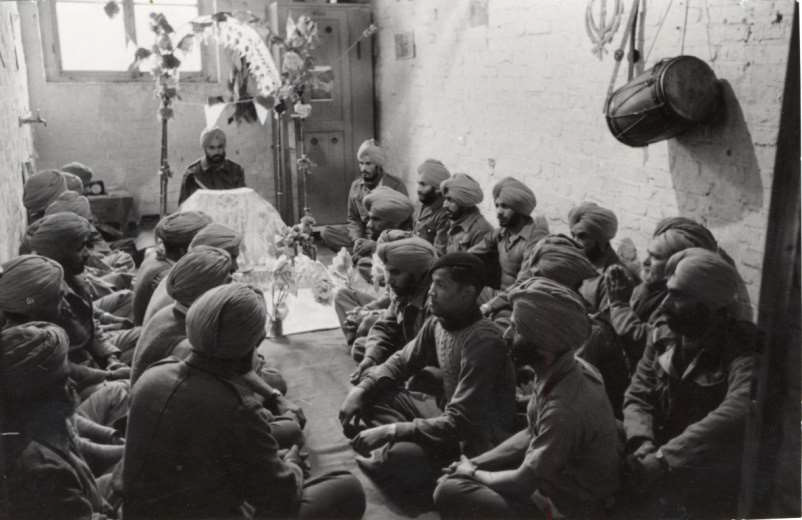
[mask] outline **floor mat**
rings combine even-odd
[[[353,453],[347,439],[343,436],[337,416],[341,404],[351,387],[347,379],[356,366],[348,355],[342,334],[338,329],[318,332],[293,335],[285,339],[268,339],[261,345],[260,351],[270,363],[281,371],[288,384],[288,397],[303,407],[308,421],[305,430],[313,475],[338,469],[350,470],[363,484],[367,497],[366,519],[397,519],[418,518],[424,520],[435,520],[440,516],[431,510],[424,510],[419,506],[391,501],[356,466]]]

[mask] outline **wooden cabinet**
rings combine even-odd
[[[300,15],[307,15],[317,21],[320,43],[314,52],[316,70],[306,98],[312,106],[311,116],[300,123],[296,121],[285,122],[283,130],[288,150],[284,161],[282,206],[279,210],[286,220],[297,221],[307,204],[319,224],[345,223],[348,191],[351,183],[358,175],[356,152],[361,142],[374,136],[373,37],[359,39],[372,22],[370,6],[354,4],[318,4],[298,2],[279,1],[269,5],[268,14],[273,30],[284,35],[288,15],[297,20]],[[299,177],[296,161],[302,149],[316,165],[306,179]],[[308,183],[304,192],[304,181]]]

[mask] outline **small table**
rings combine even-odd
[[[104,195],[87,195],[91,209],[98,222],[115,225],[124,235],[128,230],[128,219],[133,203],[133,198],[131,194],[124,190],[114,190]]]

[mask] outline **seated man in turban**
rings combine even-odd
[[[135,266],[133,258],[128,254],[121,251],[112,251],[94,226],[94,216],[87,198],[73,191],[65,191],[56,198],[45,211],[45,215],[63,212],[71,212],[87,219],[93,227],[87,246],[89,254],[84,271],[84,275],[97,312],[97,318],[104,324],[118,324],[122,327],[132,325],[128,319],[131,315],[133,292],[129,289]],[[21,251],[29,249],[26,239]]]
[[[263,294],[249,286],[235,283],[212,288],[192,304],[186,316],[186,327],[192,351],[185,360],[167,359],[146,370],[134,386],[127,432],[123,476],[126,518],[221,518],[248,514],[253,517],[308,518],[360,518],[365,508],[365,497],[360,482],[348,472],[339,471],[306,480],[309,468],[296,445],[280,456],[278,444],[270,432],[269,416],[251,391],[238,384],[238,378],[250,369],[253,353],[265,336],[266,312]]]
[[[368,212],[368,218],[366,228],[369,234],[367,238],[361,239],[354,244],[353,262],[358,269],[369,282],[373,281],[369,274],[373,263],[372,256],[376,250],[377,242],[382,233],[398,230],[407,231],[411,230],[411,218],[414,208],[411,202],[407,196],[397,191],[384,186],[379,186],[369,193],[364,199],[364,205]],[[341,326],[345,325],[350,312],[370,304],[372,309],[386,308],[390,299],[384,298],[372,305],[375,299],[372,295],[348,288],[338,290],[334,298],[335,310],[338,316]]]
[[[206,129],[201,133],[200,144],[205,156],[188,165],[182,180],[178,203],[181,204],[198,189],[224,190],[245,187],[244,171],[240,165],[226,158],[226,136],[222,129],[215,127],[210,129]]]
[[[356,339],[352,351],[352,358],[361,363],[351,378],[352,384],[357,384],[365,370],[381,363],[416,337],[424,322],[430,314],[427,302],[431,279],[429,272],[436,258],[436,254],[433,246],[418,236],[381,244],[376,252],[383,265],[387,277],[386,281],[392,292],[390,305],[370,329],[366,337]]]
[[[493,449],[470,459],[464,456],[447,469],[434,494],[435,506],[443,518],[590,518],[604,518],[604,503],[617,489],[619,481],[620,455],[617,426],[611,408],[604,395],[602,378],[594,368],[574,357],[574,352],[586,339],[590,330],[584,304],[576,293],[550,280],[539,278],[526,289],[513,293],[513,315],[505,337],[511,344],[513,356],[533,367],[535,374],[535,390],[527,409],[528,426]]]
[[[666,263],[667,295],[662,305],[665,321],[675,335],[667,337],[650,338],[625,397],[623,423],[627,441],[628,464],[634,487],[643,494],[637,518],[662,518],[682,516],[693,518],[722,518],[735,516],[745,421],[750,409],[750,391],[757,331],[752,323],[737,320],[733,312],[738,276],[734,268],[717,253],[694,247],[675,253]]]
[[[349,249],[353,247],[358,240],[364,240],[369,238],[369,232],[367,228],[368,216],[368,211],[364,203],[364,198],[377,187],[383,186],[401,193],[406,196],[408,192],[402,181],[384,170],[386,159],[385,152],[374,139],[368,139],[361,144],[357,153],[357,158],[359,165],[360,177],[353,181],[349,191],[347,206],[347,225],[327,225],[321,232],[322,241],[331,249],[337,251],[344,247]]]
[[[441,183],[441,191],[444,197],[444,204],[450,220],[449,228],[447,232],[445,252],[467,252],[472,247],[478,244],[494,230],[476,206],[483,200],[483,192],[478,182],[468,175],[463,173],[457,173]]]
[[[57,323],[67,331],[71,342],[69,356],[71,367],[71,375],[78,385],[84,397],[96,389],[94,385],[105,380],[108,372],[115,374],[122,370],[129,371],[119,360],[120,351],[98,327],[94,318],[95,314],[92,300],[85,281],[82,276],[87,256],[86,244],[91,232],[91,226],[87,220],[73,213],[64,212],[47,215],[33,225],[37,228],[30,238],[30,248],[36,253],[56,261],[62,266],[64,275],[63,296],[60,309],[60,317]],[[97,371],[100,366],[106,370]],[[128,378],[128,373],[121,377]]]
[[[200,230],[189,244],[189,251],[200,245],[212,246],[225,250],[231,258],[230,267],[232,273],[237,271],[238,267],[237,260],[239,256],[242,239],[241,234],[224,225],[212,222]],[[150,318],[157,312],[173,303],[174,299],[168,294],[166,284],[167,276],[163,275],[152,295],[144,315],[143,323],[147,323]]]
[[[211,219],[202,212],[187,211],[174,213],[161,219],[157,225],[154,232],[156,239],[160,242],[160,246],[155,255],[147,257],[141,265],[134,281],[134,291],[132,317],[135,325],[143,325],[144,316],[154,291],[173,264],[185,254],[193,238],[202,228],[211,223]]]
[[[424,323],[416,338],[381,364],[366,371],[358,385],[349,392],[338,415],[348,436],[361,427],[353,421],[361,421],[370,427],[357,434],[351,442],[356,453],[367,456],[371,451],[381,448],[373,458],[357,457],[359,466],[380,483],[406,494],[431,493],[441,468],[464,452],[472,457],[498,444],[512,432],[514,413],[514,376],[510,359],[499,328],[479,313],[476,300],[484,284],[484,266],[477,256],[466,253],[452,253],[439,258],[433,265],[430,294],[432,316]],[[442,370],[442,399],[405,390],[402,384],[430,365]]]
[[[485,236],[480,243],[472,247],[469,251],[480,256],[493,258],[491,263],[500,267],[500,280],[497,289],[504,290],[508,288],[517,280],[525,254],[539,241],[548,234],[548,228],[532,219],[531,214],[536,205],[536,197],[529,187],[512,177],[505,177],[494,186],[493,193],[497,216],[500,228]],[[480,308],[485,315],[490,314],[490,308],[484,303]]]
[[[610,242],[616,235],[618,227],[617,218],[613,212],[592,202],[584,202],[570,211],[568,215],[569,224],[572,236],[582,244],[589,259],[596,268],[599,275],[584,282],[580,292],[585,299],[590,305],[593,312],[607,313],[609,306],[608,300],[603,282],[603,275],[610,266],[615,265],[625,266],[613,249]],[[627,271],[634,280],[639,283],[635,274]]]
[[[66,178],[57,170],[50,169],[38,172],[30,177],[25,183],[23,190],[23,204],[27,212],[29,225],[41,218],[49,205],[62,193],[67,190],[67,185]]]
[[[131,385],[135,384],[149,366],[170,356],[174,356],[181,359],[186,358],[190,351],[186,330],[186,312],[193,302],[207,291],[231,281],[232,258],[224,249],[203,245],[196,245],[173,266],[165,280],[166,289],[171,301],[165,308],[161,309],[144,325],[133,356],[131,376]],[[286,383],[276,370],[261,379],[254,369],[243,376],[243,380],[268,402],[273,412],[280,414],[291,411],[298,413],[298,422],[294,416],[278,417],[272,422],[275,437],[284,448],[302,441],[301,425],[304,419],[301,410],[285,399]],[[278,392],[274,387],[283,390]]]
[[[69,366],[67,361],[69,340],[65,331],[53,324],[42,322],[30,322],[4,329],[0,335],[0,343],[2,347],[0,368],[4,417],[3,431],[4,473],[7,489],[7,513],[12,518],[21,520],[51,518],[93,518],[97,515],[115,515],[101,495],[94,477],[78,446],[74,432],[75,402],[68,384]]]
[[[60,168],[60,171],[66,172],[77,176],[81,181],[84,186],[93,180],[94,174],[93,170],[88,166],[76,161],[74,161],[64,165]]]
[[[418,174],[417,193],[420,204],[413,215],[414,225],[414,234],[433,244],[438,254],[445,254],[447,239],[447,234],[450,223],[448,213],[443,205],[444,201],[440,185],[450,177],[450,173],[443,163],[435,159],[426,159],[418,168]]]

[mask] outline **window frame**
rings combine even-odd
[[[40,21],[41,39],[46,77],[47,82],[92,82],[137,83],[154,81],[152,77],[147,71],[135,77],[126,70],[116,71],[85,71],[63,70],[62,65],[57,13],[56,6],[57,0],[37,2]],[[219,54],[216,44],[209,43],[201,46],[201,71],[181,72],[180,81],[194,83],[219,83]],[[116,16],[123,16],[124,24],[127,31],[132,32],[135,21],[133,16],[124,16],[127,8],[133,14],[134,0],[120,0],[123,4],[122,11]],[[214,0],[197,0],[198,14],[211,14]],[[148,46],[139,41],[141,35],[137,35],[137,46]],[[98,10],[104,6],[98,2]]]

